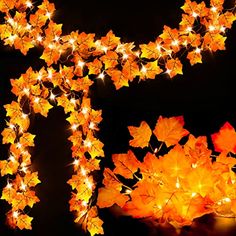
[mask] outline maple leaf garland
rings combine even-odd
[[[72,155],[74,159],[74,174],[68,182],[74,190],[70,202],[70,209],[77,214],[76,222],[83,221],[83,228],[93,235],[103,233],[102,222],[99,218],[92,197],[94,193],[95,185],[92,175],[93,170],[99,170],[99,156],[103,157],[103,145],[95,136],[95,131],[99,130],[98,125],[101,121],[101,112],[92,109],[88,95],[89,88],[92,84],[91,78],[100,78],[109,77],[117,89],[128,85],[138,76],[140,80],[153,79],[161,73],[167,73],[171,78],[182,73],[182,65],[180,56],[185,49],[188,53],[187,57],[192,65],[202,62],[202,51],[210,51],[225,50],[226,30],[231,28],[236,18],[232,10],[228,11],[223,9],[223,1],[210,1],[210,7],[206,6],[204,2],[198,3],[187,0],[182,8],[184,12],[178,29],[172,29],[166,26],[154,42],[140,45],[138,51],[133,43],[124,43],[110,31],[100,39],[95,39],[95,35],[82,32],[72,32],[68,35],[63,35],[62,25],[51,21],[56,6],[47,0],[43,0],[40,5],[33,4],[28,0],[1,0],[0,5],[0,10],[4,15],[5,22],[0,25],[0,37],[5,44],[20,50],[25,56],[32,47],[41,46],[44,50],[40,58],[46,62],[47,67],[35,72],[31,67],[17,80],[11,80],[12,92],[17,96],[17,100],[5,106],[9,120],[6,128],[2,131],[3,143],[10,145],[10,157],[6,160],[0,161],[1,175],[13,175],[12,179],[8,182],[2,193],[2,199],[6,200],[12,206],[12,210],[8,212],[7,217],[9,224],[14,228],[31,229],[31,222],[33,218],[24,213],[25,206],[33,207],[38,200],[33,189],[39,182],[37,172],[31,172],[31,158],[28,148],[34,146],[34,135],[28,132],[31,113],[39,113],[46,117],[52,106],[50,100],[62,107],[69,116],[67,120],[71,123],[72,134],[69,139],[72,143]],[[136,217],[151,216],[166,221],[176,226],[180,226],[190,224],[194,218],[210,212],[224,210],[225,204],[231,204],[232,212],[235,212],[235,196],[227,197],[234,187],[235,180],[230,168],[235,162],[226,155],[230,152],[235,153],[235,146],[228,141],[236,135],[234,129],[228,125],[224,126],[218,134],[213,135],[213,142],[217,151],[224,151],[215,162],[211,162],[209,151],[206,147],[206,141],[189,135],[189,142],[183,147],[178,145],[179,139],[189,134],[183,127],[183,119],[179,117],[171,118],[164,118],[160,117],[153,133],[159,141],[165,143],[167,147],[175,146],[168,154],[157,159],[158,148],[153,153],[148,153],[143,162],[139,162],[131,151],[126,154],[113,155],[113,160],[116,166],[114,171],[105,168],[104,175],[104,188],[99,189],[98,206],[107,207],[115,203],[122,207],[130,214]],[[130,133],[133,138],[130,142],[130,146],[142,148],[148,146],[152,131],[146,123],[142,122],[140,127],[129,127]],[[133,178],[138,181],[135,189],[124,186],[116,175],[122,175],[126,178]],[[70,58],[74,66],[61,66],[61,57]],[[224,193],[216,188],[217,180],[223,185]],[[200,175],[207,176],[210,184],[205,184]],[[24,103],[29,104],[29,113],[25,114]],[[212,173],[213,168],[218,175],[224,174],[220,180]],[[136,176],[136,172],[140,169],[143,180]],[[191,171],[186,182],[182,177]],[[170,166],[174,159],[174,164],[168,172],[166,166]],[[181,199],[184,205],[179,205],[177,199]],[[59,64],[58,70],[50,66]],[[52,86],[45,86],[49,81]],[[190,181],[196,181],[193,186]],[[121,193],[123,187],[127,190]],[[164,190],[171,192],[166,194]],[[232,184],[227,185],[230,180]]]
[[[183,128],[184,122],[183,117],[178,117],[164,118],[160,115],[153,133],[146,122],[141,122],[140,127],[128,127],[130,133],[135,139],[130,141],[130,146],[137,148],[145,148],[150,147],[150,152],[147,153],[142,162],[138,161],[130,149],[128,153],[118,154],[114,154],[112,158],[115,166],[114,170],[106,168],[104,171],[103,187],[98,190],[98,195],[97,204],[100,208],[109,207],[116,204],[127,214],[136,218],[145,218],[162,223],[166,222],[178,228],[187,225],[191,225],[193,220],[206,214],[214,213],[222,216],[235,214],[235,208],[236,196],[235,192],[236,184],[236,174],[232,171],[232,167],[236,164],[236,159],[228,155],[234,153],[235,143],[233,140],[236,134],[235,130],[228,122],[221,128],[219,133],[213,134],[212,137],[216,152],[221,152],[220,155],[212,155],[212,151],[207,147],[207,138],[203,136],[196,138]],[[156,136],[160,148],[153,149],[149,143],[152,134]],[[161,157],[159,153],[163,143],[166,143],[166,154]],[[179,142],[182,137],[188,135],[188,140],[180,146]],[[128,184],[124,179],[133,179],[136,181],[132,185]],[[141,137],[140,133],[147,137]]]

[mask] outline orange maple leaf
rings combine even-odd
[[[134,174],[138,169],[140,165],[140,163],[137,159],[134,154],[130,149],[127,154],[116,154],[112,155],[112,159],[116,167],[114,170],[114,173],[119,174],[126,178],[131,179],[132,179]]]
[[[142,121],[139,127],[130,126],[128,127],[130,134],[133,138],[133,139],[129,141],[130,146],[136,147],[140,147],[143,148],[148,146],[152,132],[148,124],[144,121]]]
[[[236,134],[235,130],[231,125],[229,122],[227,122],[221,127],[219,132],[212,135],[211,135],[215,150],[215,151],[220,152],[224,152],[222,151],[236,153]]]
[[[183,128],[184,124],[184,121],[182,116],[176,117],[167,118],[163,118],[161,115],[158,120],[155,128],[153,132],[159,141],[164,142],[169,148],[169,146],[177,144],[180,140],[181,138],[189,134],[189,132],[185,129]]]

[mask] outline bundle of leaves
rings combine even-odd
[[[140,148],[150,147],[153,152],[147,152],[142,161],[139,161],[132,150],[122,154],[114,154],[112,158],[115,166],[113,170],[106,168],[104,171],[103,187],[99,189],[97,205],[101,208],[110,207],[115,204],[121,207],[126,213],[135,218],[144,218],[161,223],[168,223],[176,227],[180,227],[192,224],[193,220],[206,214],[214,213],[226,216],[233,216],[236,212],[236,176],[232,169],[236,163],[236,159],[232,156],[236,151],[236,133],[234,129],[228,122],[221,128],[219,132],[211,136],[214,146],[214,152],[218,155],[213,155],[213,151],[208,148],[207,136],[195,137],[183,128],[184,122],[183,117],[177,117],[167,118],[159,117],[154,130],[152,131],[146,122],[141,122],[140,127],[128,127],[130,133],[133,138],[129,143],[131,147]],[[150,145],[150,141],[152,134],[156,137],[160,147],[153,149]],[[167,153],[163,155],[159,155],[163,150]],[[184,135],[186,140],[182,145]]]

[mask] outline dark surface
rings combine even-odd
[[[204,55],[204,64],[192,67],[186,62],[184,66],[184,75],[171,80],[164,76],[159,76],[156,80],[137,83],[132,83],[129,88],[123,88],[118,91],[107,81],[105,83],[97,82],[92,91],[93,103],[95,107],[103,110],[103,120],[99,136],[105,145],[106,160],[103,161],[103,165],[109,165],[111,154],[126,151],[129,137],[126,125],[138,125],[141,120],[146,120],[153,128],[159,115],[168,116],[184,115],[187,128],[195,135],[213,134],[225,121],[229,121],[236,127],[235,83],[236,75],[236,26],[228,34],[226,51]],[[33,168],[39,172],[39,176],[42,182],[37,188],[37,193],[41,201],[32,209],[31,214],[34,218],[32,231],[10,231],[4,223],[5,219],[4,215],[8,208],[7,203],[0,201],[0,235],[6,236],[11,235],[23,236],[62,235],[74,236],[85,235],[73,221],[74,216],[69,211],[70,187],[66,182],[72,175],[70,145],[67,139],[70,133],[63,112],[59,107],[51,110],[47,119],[37,116],[33,119],[31,131],[36,135],[36,146],[33,152]],[[119,1],[103,0],[84,1],[78,0],[55,0],[57,11],[55,17],[56,21],[64,24],[63,29],[64,33],[69,33],[73,30],[79,29],[87,33],[94,32],[99,36],[104,35],[111,29],[126,42],[133,41],[144,43],[154,39],[161,31],[164,24],[176,27],[181,16],[180,7],[184,1],[168,0],[164,1],[150,0],[142,1],[142,5],[134,1],[123,0]],[[2,105],[12,102],[13,97],[10,92],[10,78],[18,78],[20,74],[25,72],[29,66],[38,69],[45,64],[37,57],[41,54],[40,49],[34,49],[25,57],[17,51],[1,45],[0,54],[0,87],[1,131],[4,126],[5,112]],[[104,227],[106,235],[110,236],[127,235],[174,235],[174,230],[156,229],[145,224],[127,217],[118,217],[107,210],[102,210],[101,215],[105,222]],[[211,217],[204,217],[194,228],[183,230],[182,235],[230,235],[236,232],[227,225],[221,228],[225,230],[230,228],[226,233],[219,229],[219,222]],[[7,148],[2,145],[0,159],[5,159],[7,155]]]

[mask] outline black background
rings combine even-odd
[[[192,67],[185,59],[184,64],[184,75],[176,77],[172,80],[164,75],[160,76],[155,80],[138,83],[136,80],[129,88],[123,88],[117,91],[109,81],[97,81],[92,89],[92,99],[95,109],[103,109],[103,120],[99,137],[104,142],[106,158],[101,166],[109,166],[112,153],[127,152],[129,135],[127,129],[127,125],[138,125],[142,120],[146,120],[153,128],[159,115],[168,116],[184,115],[187,129],[195,135],[209,135],[217,131],[227,120],[236,127],[235,81],[236,77],[236,26],[228,33],[227,50],[213,54],[209,53],[204,54],[203,63]],[[70,144],[67,140],[70,134],[69,127],[62,109],[56,108],[51,110],[47,119],[36,115],[32,121],[31,133],[36,134],[36,146],[33,151],[33,169],[39,171],[39,176],[42,182],[36,190],[41,202],[35,205],[30,214],[34,218],[32,231],[12,231],[5,224],[5,213],[9,208],[6,202],[0,201],[0,235],[22,235],[26,236],[31,235],[39,236],[46,235],[84,235],[79,226],[73,223],[74,216],[69,212],[70,186],[66,183],[72,174]],[[177,27],[181,17],[180,7],[185,1],[168,0],[164,1],[151,0],[141,1],[83,0],[54,0],[57,10],[54,17],[55,22],[63,23],[63,34],[68,34],[73,30],[85,31],[87,33],[95,33],[99,37],[104,35],[111,29],[126,42],[134,41],[138,44],[154,40],[161,32],[164,24],[172,27]],[[42,60],[38,59],[42,52],[41,49],[34,49],[26,56],[22,56],[20,52],[0,44],[0,87],[1,131],[4,127],[5,113],[3,105],[11,102],[14,98],[10,92],[10,78],[17,78],[30,66],[37,70],[45,65]],[[113,236],[124,235],[155,235],[159,232],[164,235],[174,235],[174,231],[150,228],[145,224],[128,217],[119,217],[108,210],[102,210],[100,213],[104,221],[105,235]],[[210,217],[204,217],[194,229],[185,229],[181,234],[196,235],[209,235],[211,230],[213,235],[229,235],[231,231],[223,232],[218,230],[216,221]],[[7,159],[7,148],[2,145],[0,159]]]

